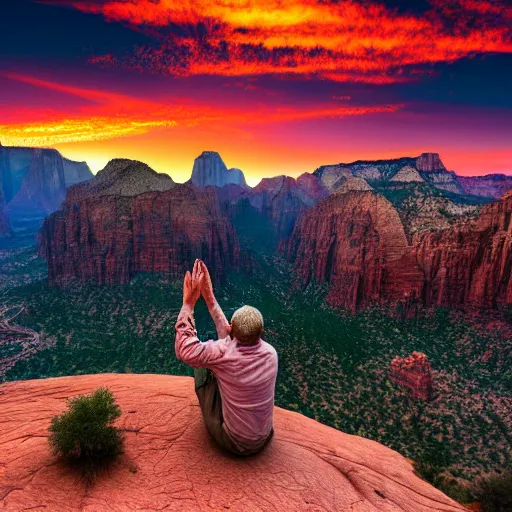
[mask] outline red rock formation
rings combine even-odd
[[[390,379],[396,383],[408,387],[411,391],[413,397],[428,401],[432,400],[433,396],[433,390],[431,370],[430,364],[426,355],[415,351],[409,356],[405,358],[396,357],[392,360],[391,365]]]
[[[420,171],[424,171],[447,170],[442,162],[438,153],[424,153],[416,159],[416,168]]]
[[[55,213],[45,220],[41,233],[41,253],[48,262],[49,283],[59,285],[74,280],[104,284],[125,283],[139,272],[159,272],[172,278],[181,277],[196,257],[200,257],[210,266],[215,277],[222,279],[226,270],[238,266],[239,246],[232,226],[221,212],[218,198],[212,189],[202,192],[189,185],[178,185],[166,192],[151,192],[130,197],[117,195],[93,195],[75,203],[69,197],[61,211]]]
[[[379,194],[369,191],[352,191],[345,194],[335,194],[323,200],[300,218],[289,243],[288,252],[303,282],[331,283],[328,300],[331,304],[354,310],[359,306],[382,300],[399,300],[407,293],[421,294],[423,277],[408,244],[404,229],[396,210],[389,201]]]
[[[0,425],[0,498],[4,512],[38,509],[50,511],[143,511],[172,510],[186,512],[204,510],[263,511],[330,511],[463,512],[463,507],[415,475],[412,464],[400,454],[374,441],[342,433],[296,413],[276,408],[274,416],[275,435],[266,449],[256,456],[241,461],[220,451],[208,437],[190,378],[158,375],[103,374],[7,383],[0,387],[2,402],[2,421]],[[107,386],[113,393],[122,413],[116,425],[125,433],[125,453],[89,486],[81,480],[79,472],[72,470],[52,454],[47,439],[51,418],[66,409],[66,399],[92,391],[101,386]]]
[[[457,306],[470,305],[485,307],[512,303],[512,193],[500,200],[482,207],[477,220],[461,222],[449,228],[414,233],[411,243],[407,241],[402,223],[395,208],[381,196],[372,192],[351,192],[329,196],[305,213],[298,222],[288,245],[288,253],[303,283],[314,282],[331,284],[328,299],[332,304],[353,310],[374,302],[407,302],[412,297],[427,306]]]
[[[425,285],[423,295],[424,302],[429,305],[455,306],[459,305],[490,306],[512,303],[512,192],[502,199],[482,207],[478,218],[471,222],[457,224],[452,228],[416,234],[413,243],[416,247],[417,259],[425,274]]]

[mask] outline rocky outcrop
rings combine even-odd
[[[88,197],[107,195],[117,195],[131,197],[147,192],[156,191],[164,191],[169,190],[176,185],[169,175],[158,173],[142,162],[126,159],[114,159],[109,162],[103,170],[99,171],[93,180],[73,186],[68,192],[67,199],[68,202],[76,202]]]
[[[447,170],[442,162],[438,153],[424,153],[416,159],[416,168],[420,171],[426,171]]]
[[[336,190],[349,178],[353,176],[352,170],[345,164],[340,164],[336,165],[328,165],[322,166],[316,170],[313,173],[320,181],[323,187],[330,193],[334,192]]]
[[[92,173],[85,163],[74,162],[62,157],[58,151],[51,149],[12,147],[5,147],[0,144],[0,188],[4,197],[8,214],[13,217],[28,215],[43,216],[58,209],[65,197],[67,188],[72,185],[92,178]]]
[[[224,453],[210,439],[204,426],[191,378],[157,375],[103,374],[7,383],[1,387],[3,421],[0,425],[0,498],[5,512],[35,509],[77,511],[96,511],[108,509],[114,512],[170,510],[190,511],[207,510],[257,511],[268,512],[279,510],[295,511],[422,512],[464,512],[464,508],[415,475],[411,462],[396,452],[374,441],[342,433],[297,413],[275,408],[274,420],[275,436],[262,453],[242,460]],[[48,429],[52,417],[64,411],[67,399],[92,391],[101,386],[109,387],[123,412],[115,425],[125,433],[125,452],[88,488],[78,472],[69,468],[51,453],[48,442]]]
[[[391,361],[390,379],[396,383],[405,386],[410,389],[412,397],[428,401],[432,400],[433,396],[433,389],[431,368],[428,358],[424,353],[414,352],[410,356],[403,358],[396,357]]]
[[[404,166],[391,178],[390,182],[407,183],[424,183],[424,180],[419,173],[414,167],[408,166]]]
[[[213,151],[204,151],[200,156],[195,159],[192,174],[191,180],[194,185],[201,188],[208,186],[222,187],[229,184],[233,184],[243,187],[247,187],[244,175],[240,169],[234,168],[228,170],[222,159],[218,153]]]
[[[461,221],[443,229],[417,231],[409,240],[396,209],[380,195],[372,192],[350,192],[331,195],[306,212],[297,223],[288,245],[288,253],[302,282],[329,283],[330,287],[327,298],[332,304],[353,310],[371,303],[417,301],[426,306],[464,306],[491,307],[512,302],[512,193],[500,200],[482,207],[477,219]]]
[[[465,194],[482,197],[496,199],[500,198],[512,189],[512,176],[501,174],[490,174],[485,176],[458,176],[458,179],[463,189]]]
[[[295,264],[296,270],[303,283],[315,282],[331,284],[327,299],[331,304],[354,310],[360,306],[383,300],[399,300],[407,292],[421,295],[423,277],[408,243],[403,226],[396,210],[391,203],[379,194],[369,191],[353,191],[343,194],[334,194],[320,202],[300,218],[291,238],[288,248],[288,255]]]
[[[465,192],[459,182],[458,177],[454,172],[443,170],[433,170],[431,171],[423,171],[420,173],[422,178],[428,183],[434,187],[438,189],[443,190],[457,194],[462,194]]]
[[[62,209],[45,219],[41,232],[41,253],[48,263],[48,275],[50,284],[62,285],[71,281],[88,282],[103,284],[125,283],[140,272],[152,272],[161,273],[172,279],[183,276],[185,270],[190,268],[195,258],[202,258],[209,266],[214,276],[221,281],[229,268],[236,268],[238,264],[239,246],[233,228],[221,211],[219,202],[214,190],[200,191],[189,185],[175,185],[172,189],[162,192],[150,192],[134,196],[128,195],[92,195],[78,199],[72,194],[67,199]]]
[[[93,177],[91,170],[86,162],[77,162],[70,160],[66,158],[63,158],[64,177],[66,186],[68,188],[76,184],[88,181],[92,179]]]

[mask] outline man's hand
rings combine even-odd
[[[202,277],[202,281],[201,292],[206,303],[209,308],[214,305],[216,300],[214,295],[212,282],[210,276],[208,269],[203,261],[199,260],[199,263],[203,278]]]
[[[196,260],[193,269],[192,274],[188,271],[186,272],[184,280],[183,293],[183,304],[189,305],[193,309],[201,293],[201,285],[203,281],[203,274],[200,263],[200,260]]]

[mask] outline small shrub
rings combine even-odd
[[[512,471],[504,474],[492,476],[485,479],[480,480],[477,485],[477,489],[475,493],[477,499],[481,504],[481,512],[508,512],[512,511]]]
[[[60,455],[70,462],[78,465],[87,481],[91,482],[95,477],[99,469],[111,461],[122,452],[124,439],[122,433],[111,424],[120,417],[121,411],[114,398],[113,394],[106,388],[99,388],[90,394],[75,397],[68,400],[69,409],[60,415],[53,418],[49,430],[51,434],[49,440],[55,454]]]

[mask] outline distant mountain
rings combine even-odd
[[[482,197],[490,197],[494,199],[498,199],[512,189],[512,176],[501,174],[491,174],[484,176],[459,176],[458,179],[463,189],[465,194]]]
[[[138,161],[126,159],[112,159],[105,167],[105,168],[97,173],[93,180],[75,185],[68,190],[67,202],[77,201],[87,197],[105,195],[134,196],[151,191],[164,191],[172,189],[176,184],[169,175],[158,173],[152,169],[146,164]]]
[[[58,209],[64,200],[67,188],[76,183],[91,179],[93,175],[85,162],[76,162],[63,158],[59,152],[53,149],[14,147],[5,147],[0,144],[0,188],[4,197],[7,215],[12,218],[28,215],[42,217]]]
[[[213,151],[204,151],[200,156],[195,159],[191,179],[192,183],[196,186],[202,188],[208,186],[213,186],[222,187],[229,184],[234,184],[243,187],[247,186],[243,172],[236,168],[228,169],[219,154]]]
[[[177,185],[169,176],[157,173],[143,163],[130,160],[113,160],[90,181],[72,186],[60,211],[47,218],[41,232],[41,252],[48,261],[50,283],[61,284],[74,280],[107,284],[126,282],[139,272],[159,272],[175,279],[197,256],[206,259],[217,277],[221,279],[229,268],[240,268],[246,247],[240,248],[238,240],[254,230],[268,250],[279,249],[295,267],[302,283],[325,283],[329,289],[328,299],[332,304],[353,310],[375,303],[413,303],[429,306],[469,305],[488,306],[512,303],[512,248],[509,237],[512,214],[512,195],[485,206],[491,186],[506,188],[507,180],[490,177],[468,181],[445,169],[439,156],[434,153],[388,160],[364,161],[323,166],[296,179],[288,176],[265,178],[254,188],[247,187],[242,177],[236,184],[230,181],[235,175],[224,164],[218,153],[206,152],[196,159],[191,183]],[[486,192],[475,194],[479,186],[486,187]]]

